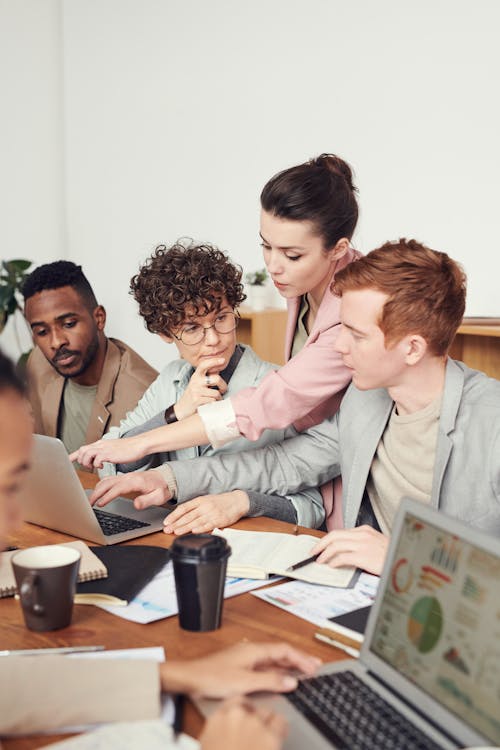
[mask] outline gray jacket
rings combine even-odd
[[[351,384],[344,398],[338,413],[308,432],[262,449],[233,456],[224,456],[170,464],[177,480],[179,498],[184,499],[204,493],[217,492],[229,486],[281,494],[320,484],[341,474],[343,481],[343,514],[346,528],[355,526],[372,461],[394,403],[385,389],[361,391]],[[478,528],[500,535],[500,382],[468,368],[462,363],[448,359],[438,434],[431,500],[432,505]]]
[[[107,438],[118,438],[139,428],[179,399],[189,384],[194,368],[183,359],[176,359],[168,364],[147,390],[133,411],[129,412],[118,427],[113,428],[103,437]],[[196,457],[229,454],[264,446],[298,434],[295,428],[291,427],[286,430],[265,430],[257,442],[252,442],[242,437],[216,449],[209,445],[170,452],[170,459],[187,459],[186,466],[191,466]],[[239,344],[243,353],[229,382],[225,397],[229,397],[244,388],[257,385],[267,373],[279,367],[259,358],[249,346]],[[313,484],[297,492],[286,492],[281,494],[292,504],[298,524],[315,528],[320,526],[324,519],[323,505],[320,491]],[[259,509],[259,516],[265,508],[266,498],[261,498],[256,495],[250,497],[252,507]],[[116,474],[115,464],[106,463],[99,473],[101,477]],[[218,491],[225,492],[231,489],[247,489],[252,492],[253,487],[241,488],[236,485],[226,486]],[[149,424],[150,429],[165,422],[158,420],[158,424]],[[139,468],[145,469],[149,468],[147,462]],[[189,499],[203,493],[195,492]]]

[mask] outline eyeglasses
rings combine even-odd
[[[238,314],[233,312],[223,312],[218,314],[213,323],[209,326],[205,326],[195,323],[186,325],[181,329],[179,334],[172,333],[172,335],[186,345],[191,346],[199,343],[205,338],[206,332],[213,327],[218,334],[228,334],[237,328],[240,319]]]

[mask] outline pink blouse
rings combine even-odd
[[[277,371],[270,372],[257,387],[244,389],[231,398],[239,434],[251,440],[257,439],[265,428],[281,429],[291,424],[299,431],[315,425],[336,412],[344,391],[350,380],[349,370],[344,366],[341,355],[333,349],[340,330],[340,299],[331,292],[329,283],[319,307],[313,327],[304,347],[297,355],[290,359],[290,355],[301,299],[296,297],[288,301],[288,317],[285,341],[285,356],[288,362]],[[351,249],[338,263],[336,273],[361,255]]]
[[[315,425],[336,412],[346,388],[350,381],[350,372],[343,364],[341,355],[335,351],[334,346],[340,330],[340,299],[331,292],[329,283],[319,308],[313,327],[303,348],[296,356],[290,357],[300,306],[301,297],[288,300],[288,316],[285,343],[286,364],[278,370],[269,373],[258,386],[244,389],[229,399],[199,407],[199,412],[211,443],[217,447],[242,435],[250,440],[256,440],[265,429],[282,429],[292,424],[299,431]],[[333,492],[331,483],[322,489],[329,528],[342,526],[340,503],[333,510]],[[361,256],[357,251],[351,249],[338,261],[334,274]]]

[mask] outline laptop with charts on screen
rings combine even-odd
[[[376,748],[403,750],[500,745],[500,541],[422,504],[404,499],[398,512],[376,599],[371,611],[359,659],[336,662],[323,666],[318,677],[301,681],[298,689],[288,696],[266,696],[256,701],[286,714],[291,727],[284,745],[287,750],[337,748],[372,750]]]

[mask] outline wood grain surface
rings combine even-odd
[[[164,646],[167,658],[190,659],[245,640],[257,642],[286,640],[298,647],[327,661],[346,658],[344,653],[314,639],[315,626],[256,598],[247,593],[224,601],[223,621],[220,629],[206,633],[195,633],[181,630],[176,616],[145,625],[128,622],[94,606],[75,605],[71,627],[47,633],[38,633],[27,630],[24,623],[19,602],[13,598],[0,599],[1,649],[19,649],[102,644],[109,649]],[[21,547],[68,541],[73,537],[30,524],[24,523],[16,534],[9,540],[9,544]],[[307,532],[320,537],[322,533],[265,518],[241,520],[235,527],[248,530],[273,531],[288,533]],[[62,738],[62,735],[7,739],[2,742],[4,750],[28,750],[41,747]],[[194,706],[188,700],[184,714],[184,730],[194,736],[198,736],[203,721]],[[128,542],[128,544],[144,544],[169,547],[175,537],[159,532]],[[95,475],[78,472],[84,487],[92,487],[96,481]]]

